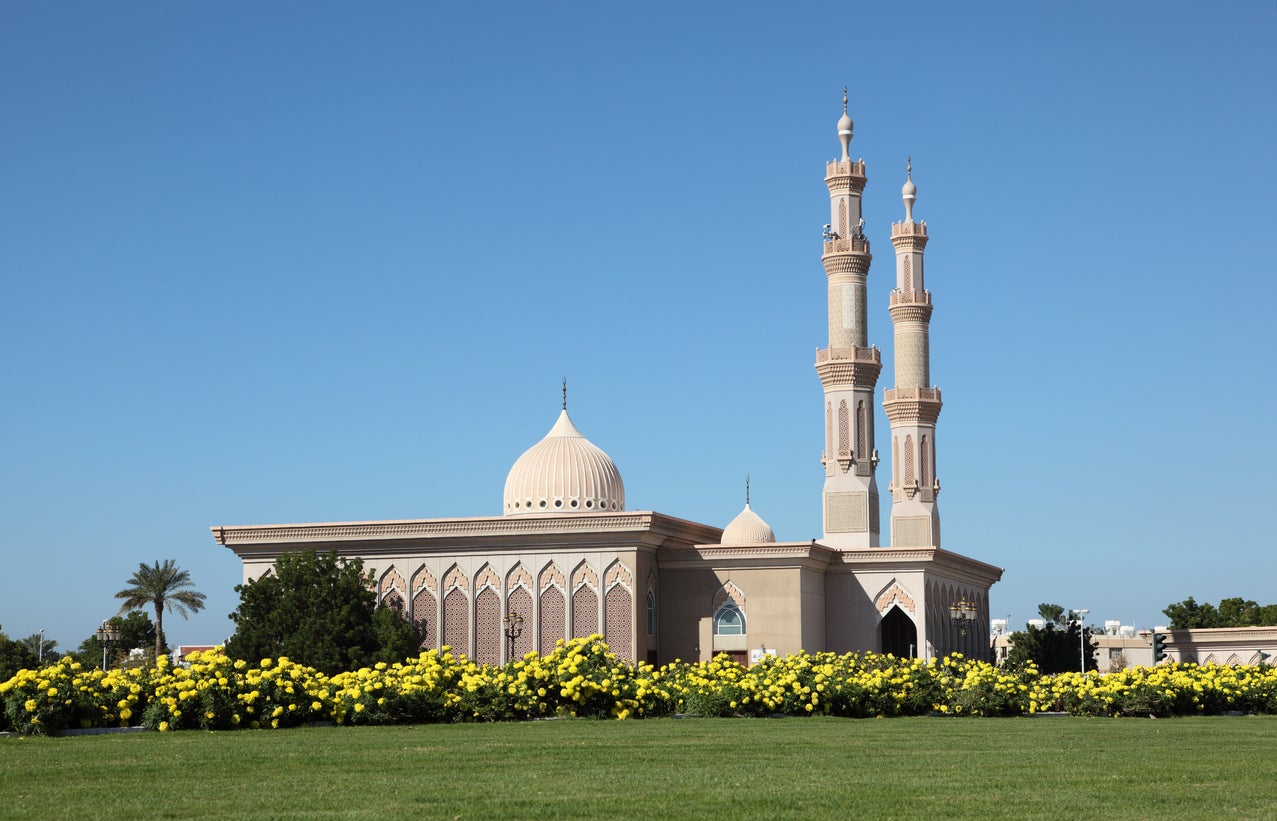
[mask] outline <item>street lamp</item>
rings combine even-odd
[[[112,620],[108,619],[103,622],[100,628],[95,632],[95,636],[98,641],[103,647],[103,653],[102,670],[106,673],[107,667],[107,660],[108,646],[113,643],[119,640],[121,632]]]
[[[1085,616],[1089,613],[1089,609],[1079,609],[1072,611],[1078,623],[1079,630],[1080,662],[1081,672],[1084,676],[1086,672],[1086,662],[1085,635],[1083,625]]]
[[[516,612],[511,611],[502,621],[505,626],[503,630],[504,634],[508,640],[508,648],[507,661],[513,661],[515,639],[521,635],[524,621],[523,617]]]
[[[951,604],[949,610],[951,621],[957,625],[963,640],[962,644],[964,650],[966,646],[965,639],[968,627],[975,622],[978,616],[976,605],[966,600],[961,600]]]

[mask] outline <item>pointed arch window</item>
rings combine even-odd
[[[857,457],[862,461],[868,458],[869,453],[868,438],[868,421],[864,401],[862,400],[857,403],[856,425],[857,423]]]
[[[832,404],[827,401],[826,410],[826,455],[832,455],[834,447],[833,432],[833,419]]]
[[[646,596],[647,620],[647,632],[648,636],[655,636],[657,624],[656,617],[656,599],[653,591],[649,590]]]
[[[744,614],[740,607],[734,602],[729,600],[723,603],[714,614],[713,623],[713,635],[724,636],[746,635],[746,624]]]

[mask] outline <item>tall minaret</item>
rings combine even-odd
[[[884,407],[891,426],[892,479],[889,488],[893,501],[891,516],[891,547],[940,547],[940,522],[936,498],[940,490],[935,461],[935,427],[942,406],[940,389],[930,386],[929,361],[929,322],[933,310],[930,292],[925,289],[924,251],[928,238],[925,221],[915,222],[912,214],[917,192],[911,177],[911,158],[907,165],[907,180],[901,191],[906,219],[892,224],[891,239],[896,251],[896,286],[890,294],[890,311],[894,327],[895,388],[885,390]]]
[[[822,260],[828,283],[828,347],[817,351],[816,368],[824,390],[825,447],[822,459],[826,477],[823,492],[823,544],[837,548],[863,548],[879,546],[879,503],[875,474],[878,457],[874,449],[873,404],[876,382],[881,369],[880,350],[869,346],[867,332],[866,279],[871,260],[870,245],[864,234],[861,199],[866,180],[864,160],[851,160],[848,153],[853,131],[844,87],[843,112],[837,126],[842,152],[840,159],[826,164],[826,180],[831,202],[831,219],[825,230]]]

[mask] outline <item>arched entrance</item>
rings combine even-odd
[[[878,628],[880,652],[902,658],[909,658],[917,655],[917,631],[914,623],[899,606],[893,605],[881,621]]]

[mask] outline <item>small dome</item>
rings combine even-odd
[[[564,409],[553,427],[544,438],[521,455],[509,472],[504,489],[504,514],[581,513],[624,510],[624,486],[617,467],[607,455],[579,432]]]
[[[917,193],[917,188],[910,178],[902,187],[902,198],[907,200],[916,199]]]
[[[745,507],[724,530],[721,539],[721,544],[728,545],[738,545],[772,543],[776,541],[774,533],[770,527],[763,519],[753,512],[747,502]]]

